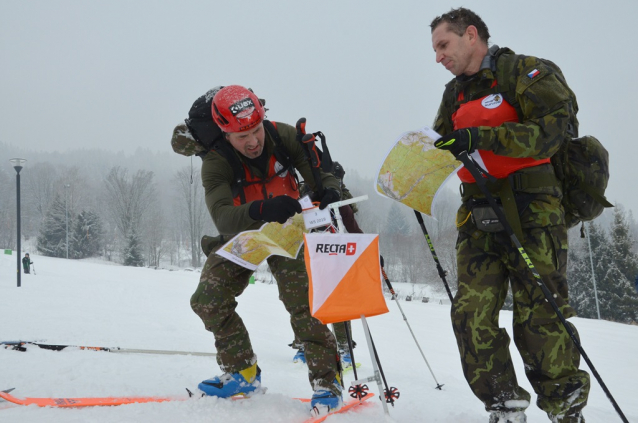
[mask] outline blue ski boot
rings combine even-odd
[[[352,361],[350,353],[346,350],[340,350],[340,356],[342,368],[344,369],[348,368],[352,366]]]
[[[311,399],[311,405],[314,416],[320,416],[340,409],[343,405],[342,392],[342,388],[337,378],[336,377],[331,388],[326,388],[322,387],[315,390]]]
[[[293,358],[293,362],[295,363],[299,363],[300,362],[305,364],[306,362],[305,353],[303,348],[300,348],[297,352]]]
[[[223,398],[227,398],[238,395],[248,396],[255,393],[259,393],[263,391],[261,387],[261,371],[255,362],[253,366],[236,373],[224,373],[223,375],[214,377],[203,381],[197,387],[207,395]]]

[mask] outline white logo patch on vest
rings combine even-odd
[[[282,164],[277,161],[276,161],[274,165],[274,170],[276,174],[284,168]],[[283,178],[287,176],[288,170],[287,170],[280,174],[279,173],[279,177]]]
[[[493,109],[498,107],[502,104],[503,100],[503,96],[499,93],[500,94],[496,94],[490,95],[484,98],[481,103],[483,107],[487,108],[488,109]]]

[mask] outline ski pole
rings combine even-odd
[[[444,385],[439,383],[434,374],[432,369],[427,360],[421,348],[413,331],[412,330],[407,318],[401,307],[396,294],[390,281],[385,271],[384,266],[384,260],[382,256],[380,258],[381,264],[381,268],[382,274],[390,292],[392,295],[392,297],[396,302],[402,315],[419,350],[425,362],[437,385],[435,389],[441,390]]]
[[[427,242],[436,265],[439,275],[443,282],[449,298],[452,303],[453,301],[453,296],[450,289],[449,285],[446,279],[447,272],[443,269],[437,256],[432,242],[427,231],[424,221],[420,212],[414,209],[414,212]]]
[[[487,187],[484,175],[492,180],[496,178],[484,171],[479,171],[479,167],[466,152],[462,152],[457,157],[464,165],[471,174],[493,210],[502,224],[507,234],[516,248],[517,248],[525,263],[532,273],[537,284],[543,293],[546,299],[553,309],[567,332],[607,396],[624,423],[628,423],[627,419],[584,350],[574,332],[559,309],[551,293],[543,281],[541,276],[534,266],[525,250],[515,234],[504,213],[498,205]]]
[[[395,399],[399,398],[400,394],[397,388],[393,387],[389,387],[378,355],[371,333],[368,330],[368,333],[374,354],[379,370],[382,379],[385,386],[385,400],[389,403],[394,407]]]
[[[46,344],[37,342],[25,341],[0,341],[0,345],[4,345],[6,349],[10,347],[14,350],[23,352],[27,351],[26,345],[33,345],[43,349],[59,351],[69,348],[77,348],[81,350],[85,350],[100,351],[116,353],[127,353],[150,354],[179,355],[210,356],[216,356],[216,353],[202,352],[177,351],[169,350],[139,349],[135,349],[116,347],[106,347],[84,346],[53,344]]]
[[[33,267],[33,274],[36,275],[35,267],[33,264],[32,269]]]

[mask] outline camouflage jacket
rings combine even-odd
[[[564,78],[558,76],[545,60],[529,56],[517,56],[511,49],[492,46],[484,59],[479,72],[475,75],[458,77],[447,83],[433,129],[444,136],[454,130],[452,116],[463,102],[475,100],[491,94],[497,94],[504,87],[510,87],[512,92],[500,94],[517,109],[519,122],[506,122],[496,127],[479,126],[478,149],[491,151],[498,155],[513,157],[531,157],[538,160],[548,158],[555,154],[568,136],[571,125],[577,133],[578,123],[575,115],[578,109],[575,97],[564,82]],[[524,205],[519,205],[520,221],[523,228],[565,224],[565,215],[561,205],[562,189],[558,186],[523,190],[530,195]],[[463,203],[456,216],[460,231],[476,234],[474,225],[467,219],[470,209]],[[509,81],[495,82],[501,66],[507,66],[508,60],[516,60],[512,69],[517,69]],[[554,172],[551,164],[523,169],[516,173],[531,175],[538,172]],[[540,72],[531,79],[528,74],[536,70]],[[460,93],[464,99],[459,101]]]
[[[238,206],[234,206],[232,190],[231,186],[234,181],[233,169],[226,159],[219,153],[212,151],[207,154],[203,161],[201,172],[202,181],[205,192],[205,200],[212,219],[219,233],[225,236],[232,236],[243,231],[259,228],[264,222],[252,220],[248,213],[251,202]],[[315,188],[311,169],[302,148],[296,141],[296,131],[294,127],[283,123],[277,123],[277,130],[285,147],[290,155],[294,168],[298,171],[302,178]],[[322,172],[322,183],[325,188],[332,188],[339,191],[339,183],[333,175]],[[265,151],[269,158],[273,155],[275,143],[266,130],[265,141]],[[243,155],[235,151],[235,153],[241,162],[247,165],[256,177],[260,178],[264,176],[260,170],[252,166],[245,160]],[[186,125],[179,125],[174,132],[173,137],[190,136]]]
[[[486,56],[478,73],[469,77],[464,75],[457,77],[447,84],[433,127],[441,136],[453,131],[452,116],[462,103],[498,93],[499,88],[505,86],[515,87],[515,92],[503,96],[515,99],[518,103],[519,122],[507,122],[497,127],[481,126],[477,149],[493,151],[497,155],[512,157],[531,157],[537,159],[549,158],[557,152],[562,142],[568,135],[568,129],[570,122],[578,125],[575,115],[578,109],[571,96],[571,91],[555,74],[554,70],[543,60],[529,56],[516,56],[516,65],[517,73],[509,76],[511,80],[496,84],[497,68],[515,53],[511,49],[492,46]],[[541,72],[532,79],[527,75],[534,70]],[[457,101],[461,92],[464,98],[462,102]]]

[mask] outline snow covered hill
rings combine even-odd
[[[32,256],[38,274],[22,275],[22,288],[16,288],[15,256],[2,255],[0,261],[0,340],[26,340],[62,344],[214,352],[214,340],[190,308],[189,299],[198,282],[199,272],[158,270],[123,267],[103,262],[66,260]],[[286,345],[293,340],[293,334],[275,285],[257,283],[249,286],[239,300],[239,312],[249,329],[268,395],[235,402],[206,398],[191,401],[82,409],[54,409],[16,406],[0,401],[0,422],[226,422],[303,422],[307,416],[305,406],[289,398],[311,396],[305,366],[292,363],[293,350]],[[332,423],[407,422],[484,423],[488,420],[481,403],[473,397],[463,377],[449,319],[449,304],[402,302],[402,306],[438,381],[446,386],[439,392],[395,303],[388,300],[389,313],[368,320],[389,384],[398,388],[402,394],[386,421],[380,402],[352,413],[330,417]],[[0,389],[14,388],[17,397],[129,396],[146,395],[185,396],[185,388],[195,388],[202,379],[220,373],[213,357],[122,354],[76,350],[48,351],[32,347],[25,352],[0,349]],[[638,402],[634,400],[638,385],[638,327],[586,319],[572,319],[581,334],[583,346],[629,420],[638,423]],[[592,393],[585,414],[588,423],[621,421],[598,384],[592,377]],[[360,322],[353,322],[354,336],[359,345],[355,352],[356,361],[362,362],[358,377],[372,376],[372,368]],[[517,352],[512,350],[521,384],[532,393]],[[532,423],[548,421],[545,415],[533,405],[528,411],[528,421]],[[512,316],[510,312],[501,312],[501,325],[510,328]],[[378,391],[373,382],[370,390]]]

